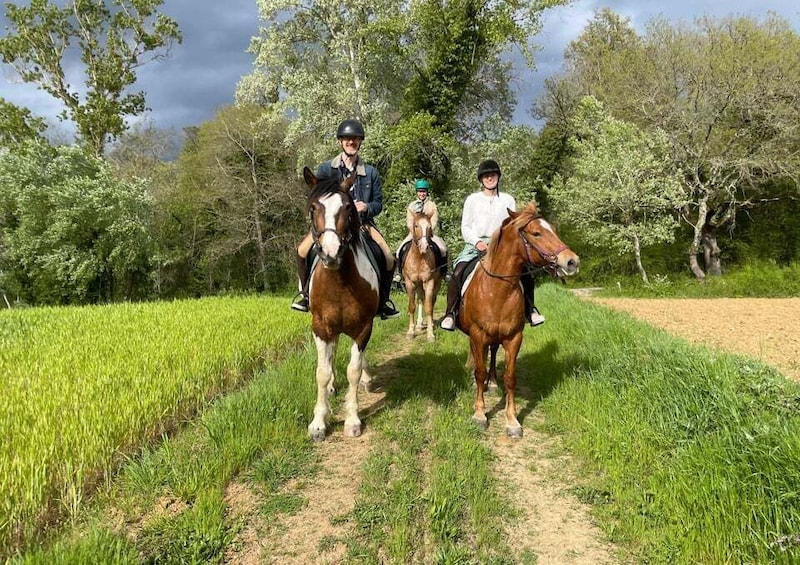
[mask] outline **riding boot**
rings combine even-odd
[[[390,294],[392,281],[393,269],[384,271],[380,281],[379,306],[379,311],[378,313],[383,320],[399,317],[400,313],[396,308],[390,298]]]
[[[525,274],[520,279],[522,284],[524,301],[525,317],[529,324],[534,327],[540,325],[545,322],[545,318],[539,312],[534,303],[534,294],[535,282],[533,276],[529,274]]]
[[[455,317],[459,308],[463,272],[467,265],[467,262],[461,262],[455,268],[449,282],[447,296],[447,305],[445,314],[440,323],[441,328],[448,331],[453,331],[455,328]]]
[[[395,265],[395,273],[394,280],[397,282],[401,282],[403,278],[402,270],[404,261],[407,254],[410,246],[412,242],[408,241],[402,245],[398,251],[396,264]]]
[[[291,305],[292,309],[303,312],[308,312],[309,308],[308,287],[309,271],[307,258],[303,257],[296,253],[296,260],[300,291]]]

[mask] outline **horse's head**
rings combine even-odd
[[[433,230],[430,217],[422,213],[414,213],[413,216],[412,237],[421,254],[425,254],[433,236]]]
[[[505,220],[504,225],[508,225],[517,231],[521,239],[520,245],[523,246],[525,259],[528,263],[542,268],[557,277],[569,276],[577,273],[579,266],[579,258],[558,236],[555,227],[542,217],[539,213],[534,203],[530,203],[525,208],[518,212],[509,211],[509,218]]]
[[[340,184],[335,178],[317,178],[307,166],[303,172],[304,179],[309,188],[307,204],[310,217],[312,236],[319,249],[318,256],[325,268],[338,268],[345,252],[351,244],[357,242],[360,225],[360,219],[355,205],[349,194],[349,189],[355,180],[354,174]]]

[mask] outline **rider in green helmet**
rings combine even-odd
[[[437,259],[437,266],[445,275],[447,268],[447,246],[443,239],[435,234],[438,223],[438,209],[436,205],[429,197],[431,183],[426,179],[416,179],[415,186],[416,198],[407,206],[406,217],[409,233],[397,249],[397,272],[394,280],[398,282],[402,279],[402,266],[412,238],[411,233],[413,229],[415,213],[423,213],[430,218],[431,226],[434,232],[432,239],[435,248],[434,252]]]

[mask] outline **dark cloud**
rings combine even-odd
[[[180,129],[210,120],[221,106],[233,103],[236,86],[241,76],[252,71],[253,55],[246,52],[252,37],[257,35],[260,26],[255,0],[167,0],[160,10],[176,20],[183,34],[183,43],[174,46],[168,59],[140,67],[134,90],[145,90],[150,113],[143,118],[150,119],[159,127]],[[619,0],[602,2],[595,0],[576,0],[572,4],[549,11],[545,16],[543,32],[532,40],[543,48],[536,55],[537,69],[534,73],[526,68],[518,56],[509,55],[515,61],[516,77],[513,87],[519,99],[514,119],[518,123],[533,123],[529,111],[533,102],[540,94],[544,79],[560,70],[563,52],[569,41],[575,38],[593,16],[594,11],[606,6],[624,16],[628,16],[639,30],[653,17],[660,14],[671,20],[690,20],[702,14],[721,16],[733,13],[763,17],[770,9],[791,20],[800,30],[800,18],[795,0],[738,0],[733,7],[729,1],[709,0],[674,0],[668,4],[660,0]],[[15,80],[9,69],[4,69],[5,80],[0,80],[0,96],[53,121],[61,109],[60,104],[50,96]],[[76,75],[72,83],[79,88],[82,82],[80,75]]]

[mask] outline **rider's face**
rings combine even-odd
[[[484,188],[489,189],[495,189],[499,181],[499,175],[494,172],[483,174],[481,178],[481,183]]]
[[[363,140],[358,137],[343,137],[339,139],[342,150],[349,155],[354,155],[359,151],[361,144]]]

